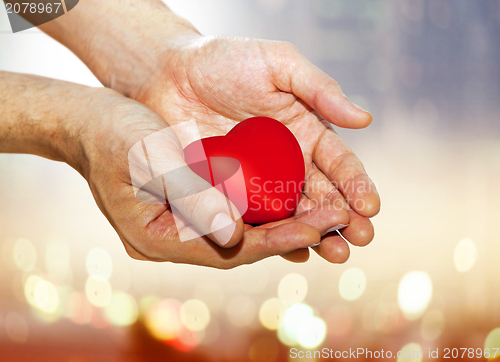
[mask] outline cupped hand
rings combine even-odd
[[[98,205],[117,232],[129,255],[136,259],[185,263],[223,268],[231,268],[242,264],[251,263],[273,255],[283,255],[318,243],[332,223],[336,225],[348,222],[348,215],[344,210],[331,212],[331,206],[312,214],[305,212],[300,215],[256,228],[250,228],[242,222],[235,207],[231,204],[236,220],[222,233],[218,230],[211,232],[212,224],[217,215],[226,211],[229,202],[222,194],[191,171],[184,162],[181,143],[164,119],[147,107],[110,90],[104,89],[98,91],[89,104],[90,116],[85,119],[78,134],[83,162],[76,166],[87,180]],[[193,227],[200,232],[198,236],[182,242],[180,236]],[[175,203],[178,219],[176,224],[173,212],[173,200],[183,200]],[[147,179],[158,180],[156,184]],[[305,206],[304,199],[300,205]]]
[[[324,258],[332,262],[344,262],[349,256],[349,248],[344,239],[357,246],[364,246],[373,239],[374,231],[369,218],[377,214],[380,207],[380,199],[373,183],[367,175],[361,162],[334,131],[332,125],[349,128],[362,128],[368,126],[373,118],[370,114],[349,102],[337,82],[312,64],[295,47],[288,43],[222,36],[214,37],[191,36],[165,49],[164,66],[128,95],[145,104],[160,114],[172,125],[195,120],[202,137],[226,134],[237,123],[252,116],[267,116],[281,121],[294,133],[302,149],[306,166],[305,185],[302,198],[293,218],[280,223],[309,219],[308,223],[316,228],[322,237],[322,243],[313,248]],[[309,255],[307,249],[300,249],[283,257],[293,261],[305,261]],[[271,225],[253,228],[247,225],[244,239],[262,231]],[[341,232],[342,236],[328,231],[340,224],[349,224]],[[293,239],[295,234],[289,229],[282,239]],[[187,129],[184,135],[191,134]]]

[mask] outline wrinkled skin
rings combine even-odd
[[[142,239],[133,247],[126,247],[133,258],[152,260],[167,260],[228,268],[258,260],[271,255],[280,254],[292,261],[306,261],[309,255],[308,249],[303,247],[322,241],[315,249],[326,260],[337,263],[345,262],[349,255],[349,248],[344,238],[354,245],[363,246],[372,240],[374,233],[370,218],[379,211],[380,201],[374,186],[366,174],[361,163],[335,132],[331,125],[352,128],[366,127],[371,121],[371,115],[354,106],[349,102],[336,82],[312,64],[289,43],[227,37],[201,37],[195,36],[166,49],[164,65],[128,95],[158,112],[170,125],[194,119],[203,137],[225,134],[237,123],[249,117],[266,116],[280,120],[294,133],[302,149],[306,166],[306,184],[300,204],[292,218],[254,228],[246,224],[243,238],[237,246],[229,249],[220,248],[204,238],[183,243],[177,242],[169,205],[135,206],[142,209],[142,225],[147,229],[148,237],[128,236],[121,239]],[[342,236],[325,231],[340,223],[350,225],[342,230]]]

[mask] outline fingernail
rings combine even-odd
[[[356,104],[351,102],[354,106],[363,111],[369,113],[369,112],[360,106]]]
[[[211,228],[211,232],[221,246],[227,244],[231,238],[234,232],[237,223],[233,221],[230,216],[224,213],[218,213],[215,217],[212,223]]]
[[[339,224],[331,228],[330,228],[325,232],[328,233],[339,230],[348,226],[348,225],[343,224]]]

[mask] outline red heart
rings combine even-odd
[[[209,137],[191,143],[184,150],[185,161],[194,172],[216,187],[221,184],[220,190],[233,202],[240,212],[245,223],[254,224],[260,224],[288,218],[296,208],[304,182],[305,168],[304,161],[300,146],[291,131],[281,123],[271,118],[263,117],[254,117],[241,122],[224,136]],[[240,164],[245,183],[225,182],[239,169]]]

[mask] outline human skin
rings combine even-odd
[[[195,264],[226,269],[260,260],[273,255],[281,255],[318,243],[322,235],[326,235],[331,223],[326,216],[330,216],[331,212],[328,208],[312,210],[290,218],[254,228],[247,226],[244,234],[241,219],[232,241],[238,245],[227,248],[216,245],[211,234],[184,242],[179,240],[171,211],[165,209],[165,205],[151,205],[137,201],[130,180],[128,165],[128,151],[134,144],[148,136],[168,127],[167,122],[151,109],[110,89],[104,88],[93,88],[31,75],[0,72],[0,153],[28,153],[67,163],[74,168],[87,180],[97,204],[117,232],[130,256],[139,259]],[[182,153],[175,147],[166,147],[165,158],[182,162]],[[343,210],[336,210],[335,215],[335,224],[347,223],[349,215]],[[194,173],[185,180],[196,195],[196,183],[198,178]],[[189,209],[195,209],[197,199],[193,205],[182,211],[189,217]],[[305,208],[302,202],[298,208]]]
[[[369,218],[377,214],[380,207],[380,199],[361,162],[333,130],[332,125],[349,128],[363,128],[370,124],[373,116],[351,104],[337,83],[307,60],[295,47],[288,43],[224,36],[204,37],[187,21],[173,14],[160,0],[113,0],[107,1],[83,0],[70,13],[39,27],[44,31],[69,48],[84,62],[104,85],[144,104],[157,112],[171,125],[195,119],[203,137],[226,134],[236,123],[253,116],[265,116],[275,118],[286,124],[296,137],[303,151],[306,168],[304,196],[297,213],[310,209],[324,208],[329,210],[326,220],[333,228],[339,208],[345,209],[349,216],[349,225],[340,232],[352,245],[363,246],[373,240],[374,230]],[[343,262],[349,257],[349,247],[341,236],[329,233],[323,237],[320,245],[314,248],[324,258],[333,262]],[[303,249],[284,256],[291,260],[302,261],[307,259],[309,250]]]

